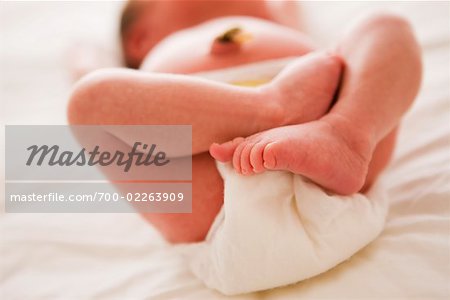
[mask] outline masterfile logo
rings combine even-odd
[[[136,210],[140,212],[185,213],[191,212],[192,184],[192,127],[187,125],[87,126],[54,126],[8,125],[6,129],[6,187],[5,204],[6,212],[131,212]]]
[[[100,146],[96,145],[92,151],[88,151],[83,147],[80,152],[76,153],[69,151],[64,151],[60,152],[60,147],[57,145],[50,146],[46,145],[39,146],[34,144],[26,149],[30,151],[30,155],[26,163],[27,166],[31,166],[36,158],[35,165],[40,166],[44,163],[45,159],[48,158],[47,163],[50,166],[58,165],[63,166],[70,166],[74,165],[81,166],[86,165],[93,166],[97,165],[104,166],[108,166],[114,164],[118,166],[124,166],[124,171],[128,172],[134,162],[138,166],[142,165],[147,166],[153,165],[158,166],[163,166],[170,162],[166,157],[165,151],[157,151],[155,155],[156,144],[149,145],[139,142],[135,142],[130,152],[126,153],[118,150],[114,153],[100,151]]]

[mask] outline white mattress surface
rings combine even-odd
[[[385,7],[405,15],[413,22],[423,48],[425,67],[425,75],[422,89],[414,106],[404,119],[394,160],[381,179],[386,187],[390,203],[390,209],[385,229],[378,239],[347,261],[325,274],[289,287],[235,297],[239,299],[299,299],[328,298],[333,299],[388,298],[405,299],[413,297],[426,299],[450,297],[450,23],[450,3],[386,3],[306,3],[303,8],[309,30],[323,45],[331,44],[337,37],[339,28],[358,13],[373,7]],[[187,267],[168,245],[164,243],[156,232],[135,214],[6,214],[2,212],[0,219],[0,298],[7,299],[221,299],[226,297],[206,288],[189,272]],[[72,39],[90,39],[106,44],[114,42],[114,21],[121,3],[39,3],[2,3],[0,13],[0,71],[2,119],[5,124],[64,124],[67,96],[70,91],[70,82],[64,68],[62,52]],[[3,201],[3,184],[0,191]]]

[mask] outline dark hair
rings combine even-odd
[[[140,3],[144,1],[134,0],[129,0],[125,5],[122,12],[120,19],[120,23],[119,32],[124,62],[127,67],[132,68],[137,68],[140,66],[136,62],[131,60],[126,54],[126,39],[131,26],[137,19],[141,11],[141,7]]]

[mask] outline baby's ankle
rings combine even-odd
[[[286,119],[286,108],[279,99],[280,97],[278,91],[264,87],[260,87],[258,100],[261,104],[259,111],[261,115],[263,122],[261,122],[261,127],[258,131],[263,131],[268,129],[277,127],[285,125]]]
[[[270,84],[266,85],[262,90],[266,91],[271,96],[266,98],[275,100],[281,108],[284,114],[283,123],[279,125],[288,125],[304,123],[319,119],[327,112],[329,108],[339,82],[342,70],[342,62],[335,57],[325,53],[319,52],[306,55],[298,59],[290,64],[275,77]]]
[[[320,119],[320,120],[325,122],[333,128],[336,133],[344,140],[351,149],[361,156],[361,158],[368,163],[370,162],[373,153],[375,149],[376,143],[375,137],[370,130],[367,130],[364,126],[360,126],[360,124],[356,124],[344,116],[340,115],[341,114],[331,112]]]

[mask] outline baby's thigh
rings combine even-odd
[[[206,236],[214,220],[221,208],[223,203],[223,180],[218,172],[214,161],[209,154],[205,153],[194,155],[192,159],[192,213],[182,214],[156,214],[146,213],[141,215],[159,230],[162,235],[169,241],[173,243],[191,242],[202,241]]]

